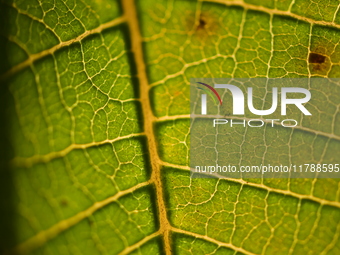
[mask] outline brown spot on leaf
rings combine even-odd
[[[202,16],[204,15],[200,15],[199,20],[197,27],[197,30],[205,29],[205,28],[207,24],[207,23],[204,17]]]
[[[309,66],[310,70],[313,75],[327,75],[327,74],[331,67],[331,63],[329,57],[326,52],[327,52],[325,48],[320,46],[319,46],[310,53],[308,57]]]
[[[308,58],[309,63],[320,64],[324,63],[326,59],[326,56],[322,55],[318,53],[310,53],[309,56],[309,60]]]
[[[92,227],[94,223],[92,219],[88,218],[87,217],[87,221],[90,226],[91,227]]]
[[[60,205],[63,207],[67,207],[68,205],[68,201],[66,199],[62,199],[60,202]]]
[[[334,52],[334,45],[329,43],[329,41],[323,39],[318,37],[313,37],[311,40],[310,52],[308,56],[308,65],[310,73],[313,76],[327,76],[332,66],[332,60],[331,62],[332,55]]]
[[[185,27],[187,31],[187,34],[191,36],[191,35],[194,36],[193,43],[195,43],[200,42],[205,44],[207,43],[211,43],[213,36],[219,34],[219,29],[221,29],[219,24],[218,17],[213,13],[208,12],[210,11],[204,11],[199,14],[191,11],[186,14],[185,22],[186,21]],[[210,44],[213,45],[215,44]]]

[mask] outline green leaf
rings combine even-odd
[[[100,1],[36,1],[2,0],[1,5],[0,53],[1,105],[2,113],[1,140],[1,250],[6,254],[271,254],[340,254],[340,182],[335,179],[191,179],[189,169],[189,84],[190,78],[201,77],[340,77],[340,18],[338,1],[234,1],[221,0],[193,1],[144,0]],[[338,84],[326,85],[320,84],[310,88],[314,97],[310,105],[314,120],[302,119],[300,128],[290,129],[283,128],[252,130],[236,129],[226,134],[230,148],[230,161],[236,164],[279,163],[315,163],[338,160],[340,148],[340,88]],[[254,91],[265,98],[266,89],[259,87]]]

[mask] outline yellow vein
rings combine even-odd
[[[144,135],[144,133],[139,133],[137,134],[132,134],[115,138],[113,139],[109,139],[96,142],[93,142],[85,144],[72,144],[60,151],[51,152],[47,154],[43,155],[35,155],[31,157],[23,158],[25,157],[16,157],[10,161],[11,166],[14,167],[22,167],[27,168],[31,167],[36,164],[41,163],[47,163],[53,160],[54,159],[63,157],[72,151],[78,149],[86,149],[92,147],[101,145],[114,143],[114,142],[126,139],[137,137]]]
[[[226,178],[222,176],[218,175],[215,175],[216,178],[220,178],[224,180],[241,184],[248,186],[254,187],[270,192],[289,196],[300,199],[301,200],[305,199],[306,200],[310,200],[318,203],[322,205],[326,205],[338,208],[340,208],[340,202],[338,201],[333,201],[324,199],[310,195],[301,194],[287,190],[282,190],[270,187],[263,184],[253,183],[246,181],[242,179]],[[166,162],[161,163],[165,166],[187,171],[191,171],[189,166],[178,165]],[[206,174],[210,176],[212,175],[210,174]]]
[[[124,14],[127,18],[127,23],[129,27],[130,38],[132,43],[132,51],[137,70],[137,75],[140,86],[140,96],[144,121],[144,131],[147,137],[150,158],[152,171],[151,178],[155,186],[158,212],[160,223],[160,232],[163,238],[165,253],[167,254],[171,254],[170,236],[169,232],[170,226],[167,216],[166,206],[164,201],[163,186],[161,178],[161,170],[160,161],[157,150],[157,147],[153,124],[155,118],[153,114],[149,96],[149,86],[146,71],[146,67],[144,61],[142,43],[143,43],[141,35],[137,13],[135,4],[133,0],[123,0],[122,3]]]
[[[338,223],[337,226],[337,228],[332,240],[320,254],[321,255],[323,255],[330,254],[332,249],[338,244],[340,235],[340,223]]]
[[[98,210],[113,202],[117,201],[121,197],[131,193],[142,187],[146,186],[150,184],[149,180],[148,182],[140,183],[135,186],[123,191],[120,191],[116,194],[102,201],[94,203],[92,206],[81,212],[67,219],[61,221],[46,230],[44,230],[20,244],[13,249],[13,254],[26,254],[40,247],[48,241],[54,238],[64,231],[70,228],[91,215]]]
[[[296,14],[293,13],[289,11],[284,11],[275,9],[271,9],[266,7],[249,4],[242,1],[238,1],[218,0],[203,0],[203,2],[209,2],[222,4],[228,6],[235,6],[242,7],[247,10],[251,10],[260,11],[267,13],[271,15],[273,14],[276,15],[286,16],[302,21],[312,24],[315,24],[324,26],[328,26],[340,29],[340,24],[334,23],[336,22],[320,21],[316,20]]]
[[[340,141],[340,136],[336,135],[337,134],[328,133],[321,131],[315,130],[307,127],[296,125],[298,126],[292,127],[287,127],[285,128],[289,128],[311,133],[333,139],[339,141]],[[168,116],[159,117],[155,120],[157,121],[167,121],[181,119],[190,119],[190,115],[188,114],[186,115],[178,115]],[[241,117],[235,116],[227,116],[209,115],[205,115],[201,117],[209,118],[207,117],[214,118],[219,117],[227,119],[244,120],[248,121],[252,119],[252,118]],[[272,119],[257,118],[255,119],[261,120],[265,123],[270,124],[272,124]],[[273,120],[273,124],[277,126],[282,126],[280,122],[274,121]],[[195,117],[200,117],[200,115],[196,115]]]
[[[187,235],[198,239],[202,239],[209,242],[213,243],[219,246],[220,247],[226,247],[231,249],[247,255],[255,255],[255,253],[250,252],[244,249],[233,245],[234,244],[229,243],[225,243],[218,240],[212,238],[208,236],[199,234],[184,230],[173,227],[171,227],[171,230],[178,233]]]
[[[219,58],[226,59],[231,57],[231,55],[223,55],[219,53],[213,56],[203,58],[200,60],[189,63],[184,64],[182,69],[179,71],[175,73],[166,75],[165,77],[149,85],[153,87],[160,85],[164,85],[164,83],[171,79],[176,78],[181,75],[184,75],[187,69],[191,67],[196,66],[203,64],[205,64],[209,61],[215,60]]]
[[[93,34],[102,32],[104,30],[118,25],[126,21],[124,16],[115,19],[109,22],[103,24],[94,29],[90,30],[87,31],[75,38],[68,41],[62,42],[56,45],[49,49],[47,49],[41,52],[30,55],[29,56],[26,60],[14,66],[5,73],[0,76],[0,81],[5,80],[22,70],[26,68],[31,65],[32,65],[32,63],[44,57],[49,55],[53,55],[56,51],[62,48],[70,45],[76,42],[80,41],[86,37]]]
[[[141,246],[149,241],[154,238],[160,235],[160,231],[158,231],[154,233],[143,238],[143,239],[136,243],[126,248],[121,252],[117,255],[122,255],[129,254],[135,250],[141,247]]]

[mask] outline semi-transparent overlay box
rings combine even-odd
[[[192,177],[203,178],[215,177],[220,178],[340,178],[340,79],[312,78],[279,78],[275,79],[259,78],[195,78],[190,80],[190,115],[191,119],[190,128],[190,168]]]

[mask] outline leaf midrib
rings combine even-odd
[[[124,15],[126,15],[127,23],[128,24],[134,62],[136,67],[140,90],[140,97],[142,108],[142,114],[144,122],[144,131],[146,135],[148,144],[151,167],[151,175],[150,182],[155,186],[159,223],[159,231],[162,236],[165,253],[169,255],[171,254],[170,236],[170,224],[167,216],[167,212],[164,199],[164,191],[161,176],[161,168],[154,129],[154,125],[155,117],[152,110],[149,89],[150,89],[146,71],[146,68],[144,60],[142,44],[142,38],[139,25],[136,7],[134,0],[124,0],[122,3]]]

